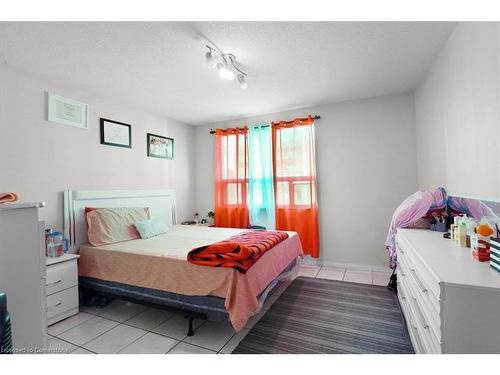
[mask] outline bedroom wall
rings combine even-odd
[[[46,207],[40,210],[41,219],[46,221],[47,226],[62,228],[63,205],[62,191],[70,189],[151,189],[172,188],[177,190],[177,211],[179,220],[191,219],[194,209],[193,196],[194,160],[191,150],[191,141],[195,132],[192,127],[173,120],[146,113],[125,104],[114,103],[110,100],[97,97],[78,89],[58,85],[43,79],[26,74],[3,63],[0,67],[0,191],[13,191],[19,193],[21,201],[46,201]],[[89,104],[89,128],[85,130],[46,121],[46,91],[54,92]],[[100,145],[99,117],[132,124],[132,149]],[[146,157],[146,132],[174,137],[175,161]]]
[[[386,266],[387,258],[384,243],[393,211],[403,199],[415,191],[417,187],[417,175],[413,93],[402,94],[299,109],[196,127],[195,134],[195,186],[196,210],[204,217],[208,211],[213,209],[214,186],[214,135],[209,134],[209,128],[239,126],[249,122],[268,121],[301,117],[311,114],[320,114],[316,129],[319,209],[320,221],[321,261],[325,264],[337,264]]]
[[[439,55],[416,90],[415,95],[419,188],[426,189],[445,186],[450,194],[493,199],[499,200],[500,196],[500,132],[499,113],[500,109],[499,84],[500,77],[499,52],[499,22],[465,22],[458,25]]]

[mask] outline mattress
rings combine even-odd
[[[224,304],[233,327],[238,331],[243,328],[249,317],[260,309],[257,296],[264,291],[269,284],[280,275],[292,261],[303,254],[299,238],[295,232],[288,232],[289,238],[268,251],[244,274],[230,268],[217,268],[192,264],[186,261],[187,253],[194,248],[226,239],[243,231],[239,229],[219,228],[181,225],[172,227],[168,233],[151,238],[134,240],[96,247],[86,244],[80,246],[79,275],[83,277],[89,277],[141,287],[155,289],[190,296],[214,296],[224,298]]]

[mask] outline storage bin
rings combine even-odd
[[[440,223],[430,224],[430,229],[433,231],[443,232],[447,232],[446,222],[442,222]]]
[[[490,266],[497,271],[500,272],[500,238],[491,238],[490,241]]]

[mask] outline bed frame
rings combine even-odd
[[[85,207],[107,208],[116,207],[149,207],[150,217],[163,220],[169,225],[176,225],[176,203],[174,190],[107,190],[103,191],[64,191],[64,233],[69,242],[69,251],[73,253],[77,252],[80,245],[88,242],[85,212]],[[198,319],[218,321],[229,323],[228,314],[224,307],[224,298],[209,296],[186,296],[173,293],[85,277],[80,277],[79,282],[82,297],[88,301],[97,302],[98,306],[105,306],[110,299],[117,297],[148,305],[152,304],[163,309],[183,313],[188,320],[187,336],[194,336],[193,319]],[[297,265],[295,260],[257,297],[261,303],[285,280],[296,274]]]

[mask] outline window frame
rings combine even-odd
[[[249,182],[248,171],[249,164],[248,159],[248,135],[245,133],[240,133],[234,134],[225,134],[221,137],[227,137],[226,143],[226,147],[228,147],[228,141],[230,136],[234,136],[237,137],[236,144],[238,144],[239,140],[238,138],[242,135],[244,135],[245,143],[245,178],[221,178],[219,182],[221,186],[222,196],[222,206],[230,208],[247,208],[248,204],[248,186]],[[238,186],[241,185],[241,203],[228,203],[228,185],[232,185],[230,184],[234,184]],[[215,166],[220,168],[222,173],[224,169],[224,165],[219,166]],[[240,196],[237,189],[237,194],[236,199]],[[221,148],[224,142],[221,138]],[[235,165],[238,165],[238,159]],[[225,174],[221,173],[221,177]]]
[[[309,207],[315,202],[311,202],[308,204],[295,204],[295,189],[294,182],[308,182],[311,190],[313,184],[316,185],[316,180],[309,177],[311,176],[286,176],[284,177],[274,177],[275,187],[275,202],[276,208],[280,208],[297,207],[297,208],[304,207]],[[279,196],[277,193],[278,183],[287,182],[288,184],[289,204],[279,203]]]

